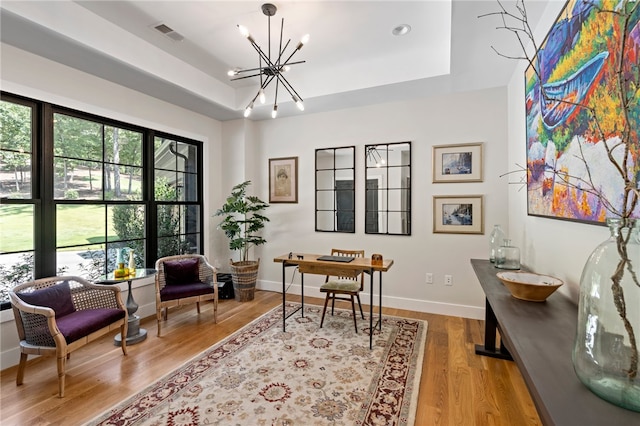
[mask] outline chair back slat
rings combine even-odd
[[[332,248],[331,253],[332,256],[344,256],[360,258],[365,256],[365,250],[352,250]],[[359,280],[360,284],[360,291],[364,290],[363,289],[364,283],[364,272],[358,273],[335,277],[342,280],[352,280],[354,281]],[[325,282],[329,281],[331,276],[326,276]]]

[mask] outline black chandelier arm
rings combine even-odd
[[[261,71],[260,76],[260,84],[262,88],[263,80],[263,75],[261,74],[263,74]],[[259,65],[260,69],[264,68],[262,66],[262,59],[263,58],[259,57]]]
[[[259,71],[264,74],[264,70],[268,69],[272,69],[272,67],[260,67],[258,68],[249,68],[245,69],[235,70],[233,71],[237,74],[236,75],[247,72],[255,71]],[[284,66],[288,66],[300,64],[306,62],[305,60],[301,60],[301,61],[292,62],[283,64],[276,67],[275,65],[273,66],[281,70]],[[244,77],[235,77],[237,78],[232,78],[231,81],[232,81],[239,78],[246,78]],[[258,76],[260,74],[254,74],[254,76]]]
[[[255,96],[253,97],[251,102],[250,103],[250,104],[254,102],[258,97],[260,94],[260,90],[262,90],[266,88],[275,77],[276,76],[267,76],[267,77],[264,82],[264,83],[261,84],[260,88],[257,92]]]
[[[299,64],[304,63],[307,61],[305,60],[301,60],[299,61],[292,62],[288,62],[281,64],[281,68],[285,66],[289,66]]]
[[[289,44],[291,40],[290,38],[285,45],[284,49],[283,50],[282,44],[283,36],[284,18],[282,18],[281,23],[281,27],[279,43],[278,57],[276,61],[277,64],[280,65],[281,59],[284,52]]]
[[[291,54],[286,60],[283,65],[287,65],[291,59],[300,49],[295,49]],[[281,52],[284,53],[284,52],[285,51]]]
[[[271,82],[275,77],[275,76],[268,75],[263,85],[262,83],[260,89],[265,89]]]
[[[240,77],[235,77],[228,80],[230,81],[243,80],[246,78],[256,77],[264,75],[269,76],[275,76],[276,74],[280,74],[284,72],[282,69],[285,65],[279,66],[277,72],[273,72],[271,68],[267,67],[257,68],[251,68],[244,70],[239,70],[235,73],[239,74],[252,71],[258,71],[257,73],[248,75],[244,75]],[[291,62],[290,64],[286,64],[287,66],[294,65],[303,64],[307,61],[299,61],[295,62]],[[271,73],[264,72],[270,69]]]
[[[230,81],[234,81],[242,79],[250,78],[260,76],[264,73],[256,73],[254,74],[248,75],[246,76],[238,77],[231,79],[230,80]]]
[[[292,97],[294,96],[294,93],[300,101],[303,101],[302,97],[301,97],[293,87],[284,76],[280,73],[279,73],[275,76],[277,77],[279,81],[281,81],[283,85],[287,90]]]
[[[261,71],[265,69],[270,67],[264,67],[260,66],[262,67],[250,68],[234,70],[235,74],[237,75],[242,73],[254,71],[258,71],[263,72]],[[258,75],[257,73],[256,75]]]
[[[271,61],[270,56],[267,56],[261,48],[257,44],[254,40],[250,40],[250,44],[259,55],[260,58],[265,61],[267,65],[261,69],[268,68],[275,69],[290,65],[307,62],[303,61],[289,62],[294,55],[299,49],[294,50],[285,62],[281,62],[281,58],[291,41],[291,39],[289,39],[282,50],[279,53],[279,55],[275,63]],[[243,72],[244,71],[238,71]]]
[[[283,54],[286,49],[291,41],[291,39],[289,39],[285,45],[283,49],[281,46],[279,53],[276,63],[279,66],[283,66],[288,64],[286,63],[282,63],[281,60]]]
[[[275,66],[271,61],[270,59],[255,42],[256,41],[251,41],[253,42],[250,42],[252,46],[263,60],[264,60],[267,65],[267,66],[262,68],[271,68]]]

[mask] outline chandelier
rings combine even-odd
[[[266,53],[255,41],[246,27],[241,25],[237,26],[242,36],[246,38],[258,54],[259,64],[258,68],[239,69],[229,70],[228,75],[234,80],[256,77],[260,77],[260,88],[244,110],[244,117],[249,117],[257,99],[263,105],[266,101],[265,90],[271,82],[275,80],[275,95],[271,117],[276,119],[278,108],[278,92],[279,86],[283,86],[289,94],[298,108],[303,112],[304,108],[302,99],[283,74],[293,65],[306,62],[304,60],[291,62],[292,57],[308,42],[309,38],[308,34],[303,37],[287,58],[284,54],[292,39],[289,39],[283,47],[283,35],[284,17],[281,21],[281,25],[278,52],[272,60],[271,49],[271,17],[275,15],[277,9],[274,4],[266,3],[261,6],[263,12],[268,18],[268,44]]]

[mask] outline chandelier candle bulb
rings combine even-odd
[[[254,39],[251,36],[247,28],[242,25],[239,25],[237,26],[242,36],[246,38],[252,43],[254,43]]]
[[[306,44],[307,44],[310,38],[310,36],[309,34],[305,34],[301,39],[296,49],[299,50]]]
[[[300,111],[304,111],[304,105],[300,99],[294,95],[293,94],[292,99]]]
[[[247,107],[245,110],[244,115],[245,118],[249,117],[250,114],[253,107],[254,102],[252,101]]]

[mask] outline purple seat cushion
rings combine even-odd
[[[54,310],[56,319],[58,318],[75,312],[75,307],[73,303],[70,288],[68,280],[62,283],[28,293],[17,293],[18,298],[19,297],[25,302],[32,305],[49,307]]]
[[[186,258],[182,259],[174,260],[163,262],[166,284],[167,286],[182,285],[201,282],[199,278],[199,258]]]
[[[160,296],[162,301],[172,300],[214,293],[214,289],[211,285],[199,282],[194,282],[180,285],[166,286],[160,291]]]
[[[57,326],[68,344],[73,342],[115,322],[116,321],[125,317],[126,311],[112,308],[99,308],[97,309],[89,309],[76,311],[63,317],[56,319]]]

